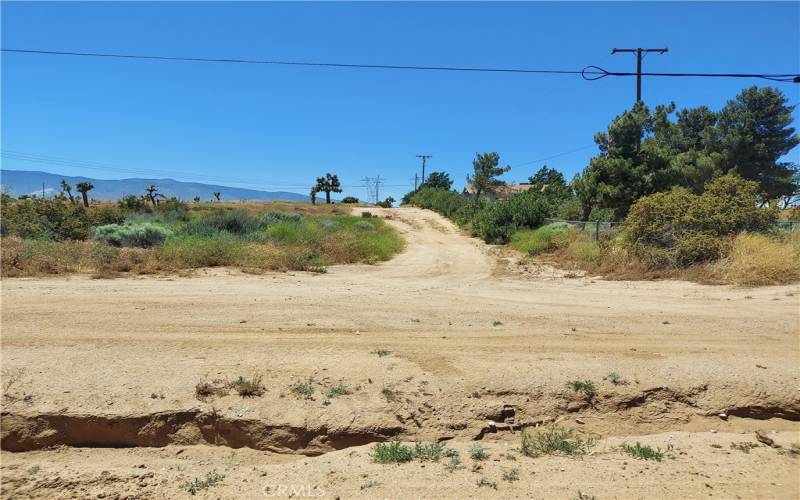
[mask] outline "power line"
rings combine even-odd
[[[579,75],[588,80],[596,80],[610,76],[698,77],[733,78],[757,78],[780,82],[789,82],[800,83],[800,74],[794,73],[777,74],[773,73],[654,73],[612,72],[597,66],[588,66],[580,70],[473,67],[372,64],[270,60],[231,58],[218,58],[187,56],[175,56],[111,53],[2,48],[2,52],[24,54],[71,56],[84,57],[193,62],[274,65],[345,68],[382,69],[432,71],[471,72],[538,74],[567,75]]]
[[[521,163],[515,164],[514,167],[518,167],[541,162],[549,160],[555,158],[563,156],[580,151],[591,148],[595,147],[597,146],[594,144],[584,146],[571,150],[553,155],[546,157]]]

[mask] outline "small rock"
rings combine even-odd
[[[755,431],[755,435],[757,440],[762,443],[768,446],[776,448],[780,448],[780,445],[777,445],[772,438],[768,437],[761,429]]]
[[[721,419],[726,420],[728,419],[728,415],[724,412],[720,413],[718,415]]]
[[[576,423],[581,424],[585,424],[585,421],[579,418],[576,418],[575,421]]]

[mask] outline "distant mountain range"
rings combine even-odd
[[[246,200],[255,200],[310,201],[308,196],[292,192],[278,191],[272,192],[193,182],[179,181],[172,179],[135,178],[107,180],[76,176],[66,176],[41,171],[11,170],[1,169],[0,174],[0,186],[14,196],[36,194],[41,197],[43,183],[45,196],[53,196],[61,192],[60,183],[63,179],[74,187],[77,182],[91,182],[95,188],[89,192],[90,198],[100,200],[114,200],[130,194],[140,195],[148,185],[155,184],[158,188],[158,192],[168,197],[174,196],[187,201],[197,196],[206,201],[213,198],[213,192],[219,191],[223,201]]]

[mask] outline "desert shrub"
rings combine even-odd
[[[375,226],[369,222],[367,221],[357,221],[354,225],[355,228],[361,230],[374,230]]]
[[[761,234],[743,233],[736,236],[731,245],[730,251],[717,265],[717,270],[723,282],[752,286],[788,283],[800,280],[800,234],[794,234],[779,236],[773,236]]]
[[[143,212],[150,211],[150,206],[147,201],[141,196],[131,195],[125,196],[117,202],[119,208],[128,212]]]
[[[359,203],[359,199],[355,197],[351,196],[345,196],[341,201],[341,203],[350,204],[355,204]]]
[[[184,228],[184,232],[189,235],[202,236],[211,236],[223,232],[238,235],[244,235],[258,231],[266,227],[261,217],[239,210],[222,210],[208,214],[201,218],[188,222]]]
[[[622,448],[625,453],[635,458],[643,460],[649,460],[662,461],[664,454],[658,449],[654,449],[649,446],[644,446],[637,442],[634,446],[627,443],[624,443]]]
[[[192,268],[235,265],[244,254],[245,241],[230,234],[220,233],[212,237],[206,237],[195,235],[179,235],[168,239],[160,246],[156,250],[160,259],[177,268]]]
[[[29,238],[60,240],[88,240],[92,226],[120,223],[124,220],[124,213],[115,207],[85,207],[79,203],[72,203],[62,198],[13,200],[9,198],[4,198],[2,208],[2,218],[0,218],[0,234],[5,235],[12,235]]]
[[[596,263],[602,259],[603,255],[601,247],[597,242],[591,241],[589,237],[584,234],[570,242],[567,248],[567,252],[572,259],[579,262]]]
[[[371,455],[374,462],[382,464],[399,463],[410,462],[414,457],[414,449],[401,443],[399,440],[394,440],[387,443],[378,443],[373,449]]]
[[[773,208],[759,206],[758,184],[732,175],[727,175],[710,181],[701,195],[696,195],[680,187],[670,192],[653,194],[639,199],[632,207],[625,221],[626,242],[638,257],[653,267],[684,266],[692,263],[717,259],[725,252],[724,237],[744,231],[763,231],[769,229],[777,219],[777,211]]]
[[[164,227],[149,223],[129,223],[125,224],[115,224],[105,225],[97,227],[92,230],[92,239],[104,242],[117,247],[138,247],[147,248],[161,244],[168,237],[174,234],[172,231]]]
[[[234,389],[241,397],[253,397],[260,396],[265,392],[265,388],[262,384],[262,377],[258,374],[254,374],[250,379],[240,376],[234,381],[230,383],[230,387]]]
[[[565,241],[565,234],[569,228],[568,224],[561,222],[557,222],[546,225],[534,230],[526,229],[520,230],[513,234],[511,238],[511,242],[515,249],[526,254],[534,255],[554,248]]]
[[[433,210],[451,219],[455,213],[464,205],[470,202],[471,197],[460,194],[454,191],[424,187],[420,189],[409,197],[409,202],[417,207]]]
[[[533,430],[523,428],[521,439],[521,451],[524,455],[533,457],[550,454],[579,455],[586,454],[597,441],[593,436],[585,437],[574,430],[561,428],[555,425],[550,425]]]

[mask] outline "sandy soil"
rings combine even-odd
[[[341,266],[322,275],[302,273],[250,275],[228,270],[210,270],[188,277],[7,279],[2,281],[2,361],[4,385],[11,380],[2,404],[2,497],[59,497],[151,498],[188,496],[179,483],[216,469],[225,479],[197,495],[218,498],[289,496],[281,486],[295,485],[294,496],[575,498],[578,489],[600,498],[800,498],[800,461],[789,450],[800,438],[800,285],[758,288],[713,287],[681,282],[618,282],[589,277],[572,278],[546,266],[526,270],[455,229],[446,219],[427,211],[407,208],[375,211],[403,232],[409,244],[401,256],[377,266]],[[529,458],[519,455],[519,427],[552,422],[603,436],[594,453],[580,460],[564,457]],[[404,440],[445,440],[461,453],[465,468],[449,472],[442,463],[420,462],[393,466],[370,463],[371,443],[397,435]],[[221,386],[240,377],[262,376],[264,395],[244,398],[232,391],[198,399],[195,388],[202,380]],[[637,441],[672,450],[662,462],[636,460],[618,450],[620,443]],[[731,442],[753,442],[756,428],[768,433],[781,447],[760,446],[747,453],[730,448]],[[473,464],[466,449],[478,438],[491,453],[489,461]],[[592,380],[597,390],[591,397],[565,386],[571,380]],[[308,381],[312,397],[297,396],[290,387]],[[352,393],[326,398],[328,390],[341,383]],[[518,469],[519,481],[503,481],[506,469]],[[481,478],[497,483],[497,489],[475,484]],[[612,371],[623,379],[619,385],[606,380]]]

